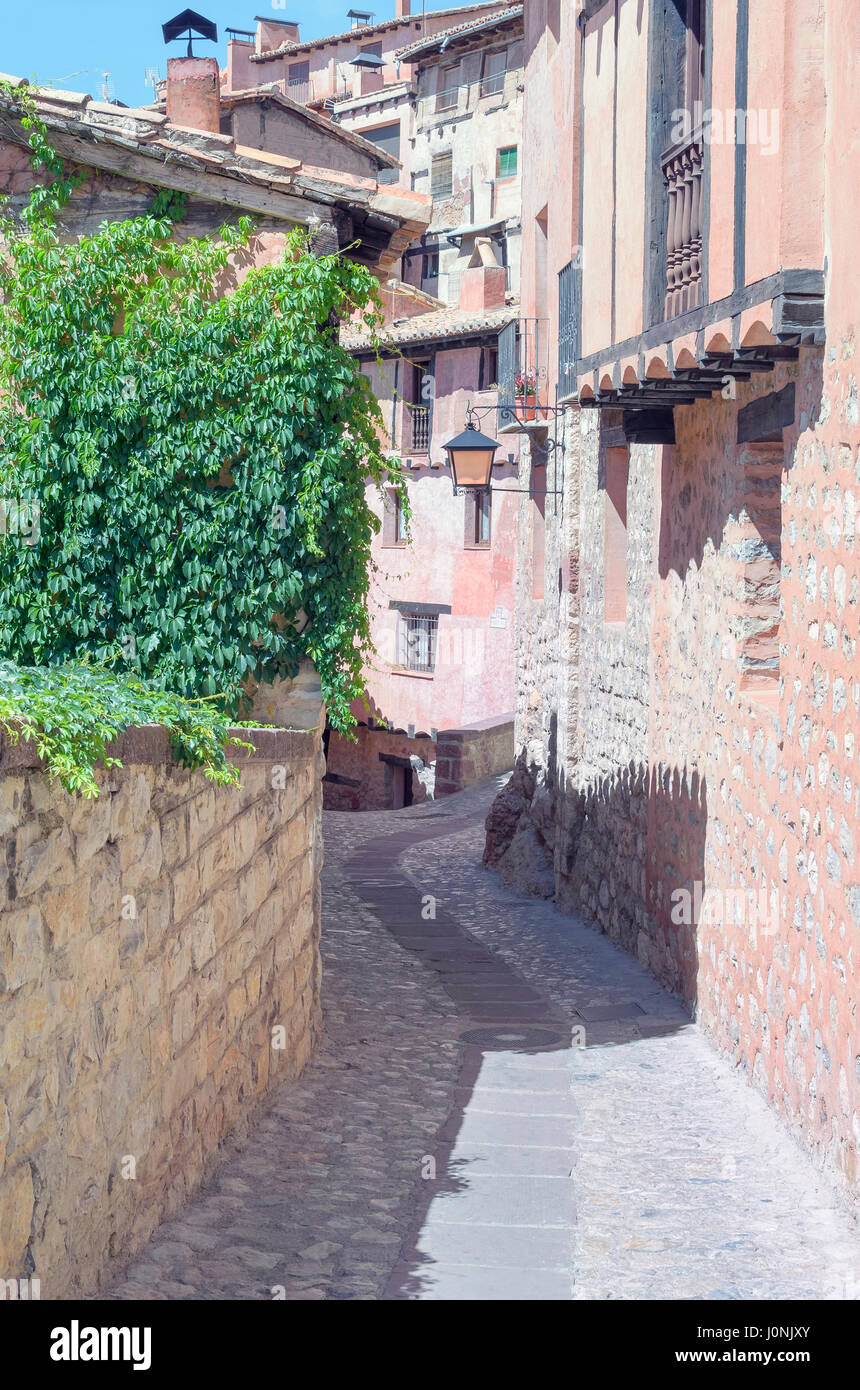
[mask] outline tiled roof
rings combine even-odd
[[[468,37],[472,33],[478,33],[485,28],[494,27],[500,24],[515,21],[523,16],[524,8],[521,4],[503,9],[493,14],[475,20],[467,21],[451,28],[417,40],[396,51],[398,59],[409,58],[423,52],[431,52],[436,45],[446,39],[456,36]]]
[[[474,311],[451,307],[415,316],[386,326],[380,333],[380,350],[384,353],[386,346],[397,347],[412,344],[456,338],[479,336],[486,332],[499,331],[519,316],[519,306],[514,304],[491,310]],[[341,342],[350,352],[373,348],[373,342],[368,334],[357,330],[350,325],[344,325],[341,331]]]
[[[371,25],[363,25],[340,33],[302,42],[286,40],[276,48],[249,55],[251,62],[264,62],[284,55],[288,55],[355,39],[364,39],[380,33],[418,22],[421,17],[415,14],[394,18]],[[467,13],[479,9],[485,9],[493,0],[484,0],[483,4],[479,3],[442,10],[429,12],[425,17],[437,17],[449,14]],[[504,0],[499,0],[500,6]]]
[[[39,115],[60,155],[125,178],[138,179],[163,187],[187,189],[215,201],[292,222],[328,220],[338,208],[354,219],[358,238],[374,227],[380,265],[389,264],[428,224],[432,207],[431,197],[390,185],[380,186],[373,178],[312,166],[296,159],[236,144],[231,136],[169,124],[166,115],[151,108],[130,108],[93,100],[89,95],[50,88],[31,89]],[[0,92],[0,137],[23,145],[27,142],[15,93]],[[16,89],[26,85],[25,79],[0,74],[0,79]]]

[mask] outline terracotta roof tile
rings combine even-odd
[[[492,14],[466,22],[424,37],[397,50],[397,58],[408,58],[410,54],[434,47],[437,42],[453,36],[467,36],[471,31],[478,32],[483,28],[514,20],[523,16],[524,8],[522,4],[508,7]]]
[[[380,346],[384,353],[385,346],[399,347],[407,344],[434,341],[467,336],[477,336],[486,331],[499,330],[519,316],[519,305],[514,304],[495,309],[476,311],[450,307],[411,317],[402,322],[394,322],[383,329],[380,336]],[[352,352],[373,347],[369,335],[348,324],[341,329],[341,343]]]
[[[364,25],[339,33],[301,42],[286,40],[276,48],[249,55],[251,62],[265,62],[281,56],[354,39],[362,39],[379,33],[414,23],[421,17],[413,14],[383,21],[373,25]],[[484,0],[484,3],[453,7],[447,10],[429,12],[426,17],[469,12],[478,9],[485,9],[493,0]],[[504,0],[499,0],[500,6]]]

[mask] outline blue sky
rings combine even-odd
[[[165,48],[160,25],[187,7],[183,0],[73,0],[38,0],[14,6],[14,18],[5,20],[0,55],[1,71],[101,97],[104,72],[110,73],[109,97],[133,105],[152,101],[152,88],[146,85],[145,74],[150,67],[165,73],[166,57],[184,54],[185,46],[176,42]],[[189,6],[218,24],[219,38],[216,55],[223,66],[226,60],[225,28],[253,29],[256,14],[298,21],[302,40],[344,31],[351,25],[345,14],[351,8],[374,9],[378,21],[394,16],[396,0],[298,0],[286,0],[286,8],[272,6],[271,0],[197,0]],[[454,7],[456,0],[426,0],[427,11]],[[216,52],[211,44],[201,43],[194,50],[202,54]],[[421,0],[413,0],[412,11],[421,13]]]

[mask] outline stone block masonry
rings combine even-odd
[[[42,1298],[59,1299],[97,1291],[117,1262],[140,1248],[158,1223],[181,1206],[206,1176],[226,1135],[241,1129],[273,1084],[302,1072],[321,1027],[319,947],[322,759],[319,727],[306,733],[274,729],[241,732],[256,745],[254,755],[239,752],[241,787],[220,787],[174,764],[164,729],[129,730],[116,749],[124,767],[103,775],[97,801],[76,799],[48,780],[30,747],[0,749],[0,811],[5,848],[0,884],[0,1278],[39,1278]]]
[[[435,795],[439,797],[460,791],[486,776],[509,769],[514,762],[514,727],[513,714],[474,722],[465,728],[440,731],[437,741]]]

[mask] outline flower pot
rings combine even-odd
[[[530,421],[536,419],[536,396],[532,395],[525,396],[519,395],[515,397],[515,408],[518,419],[526,421]]]

